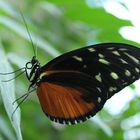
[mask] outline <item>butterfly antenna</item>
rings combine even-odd
[[[29,29],[24,16],[20,9],[19,9],[21,17],[22,17],[24,23],[29,37],[31,42],[34,53],[35,56],[37,56],[36,53],[35,45],[34,45],[31,35],[29,31]]]

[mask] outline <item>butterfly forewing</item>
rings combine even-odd
[[[106,100],[126,86],[132,83],[139,78],[140,70],[140,49],[130,45],[118,43],[104,43],[106,44],[101,44],[89,46],[84,48],[73,51],[62,55],[56,58],[41,68],[42,78],[39,84],[47,82],[45,83],[55,84],[61,86],[63,90],[58,90],[58,94],[56,89],[51,92],[60,96],[63,94],[64,89],[69,89],[73,88],[73,90],[69,90],[68,94],[71,94],[71,99],[77,92],[82,94],[78,95],[79,99],[83,101],[83,107],[85,103],[91,103],[95,104],[87,112],[83,109],[86,112],[79,114],[74,114],[78,116],[71,117],[73,116],[71,114],[68,118],[66,115],[61,116],[57,114],[55,110],[53,115],[49,114],[47,110],[45,110],[47,114],[55,118],[55,117],[64,120],[78,120],[78,118],[82,117],[86,118],[86,114],[89,112],[95,112],[90,115],[92,116],[96,114],[94,113],[100,110],[103,106]],[[69,110],[66,104],[61,104],[62,107],[64,105],[65,110]],[[44,95],[50,94],[52,93],[47,93],[48,87],[44,86],[46,87],[45,91],[46,91]],[[76,105],[69,102],[69,103],[72,109]],[[73,98],[74,103],[76,101],[78,106],[82,106],[77,101]],[[66,97],[66,100],[69,100],[69,97]],[[40,85],[38,88],[42,88]],[[73,112],[77,112],[74,109]],[[56,109],[54,106],[54,110]],[[42,92],[37,92],[40,93]]]

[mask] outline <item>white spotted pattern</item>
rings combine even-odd
[[[117,80],[119,77],[115,72],[111,72],[110,75],[113,79]]]
[[[97,81],[102,82],[101,73],[100,73],[96,75],[95,78]]]
[[[121,59],[119,60],[124,64],[128,64],[125,60]]]
[[[93,48],[88,48],[88,51],[90,52],[94,52],[97,51]]]
[[[73,56],[74,59],[78,61],[82,62],[83,60],[81,57],[77,56]]]
[[[107,48],[107,50],[114,50],[114,47],[109,47],[111,48]]]
[[[117,87],[109,87],[109,91],[112,92],[117,90]]]
[[[97,88],[100,93],[101,91],[102,93],[101,88],[97,87]]]
[[[99,98],[97,99],[99,104],[101,101],[101,97],[97,97]]]
[[[104,59],[99,59],[99,63],[100,62],[104,64],[109,65],[111,63],[106,60]]]
[[[127,51],[127,49],[125,48],[119,48],[120,51]]]
[[[133,76],[132,79],[135,79],[135,76]]]
[[[112,53],[118,56],[120,56],[119,52],[117,51],[112,51]]]
[[[139,60],[137,59],[133,56],[127,53],[124,54],[126,55],[132,60],[136,63],[139,64]]]
[[[130,75],[131,77],[131,74],[129,70],[125,70],[125,75],[129,77]]]
[[[104,58],[104,55],[99,53],[98,55],[100,58]]]
[[[138,74],[140,71],[138,68],[135,68],[135,70]]]

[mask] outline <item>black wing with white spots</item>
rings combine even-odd
[[[107,99],[108,99],[116,93],[125,87],[132,83],[140,77],[140,49],[134,46],[126,44],[118,43],[105,43],[101,44],[93,45],[75,50],[64,54],[54,59],[47,64],[41,68],[41,73],[44,73],[40,82],[46,82],[58,84],[62,86],[68,86],[81,91],[81,98],[86,102],[95,102],[95,107],[89,112],[95,112],[88,115],[94,116],[93,115],[102,108]],[[73,120],[79,121],[78,115],[77,120],[76,118]],[[81,116],[86,118],[86,114]],[[63,119],[66,121],[71,119]]]

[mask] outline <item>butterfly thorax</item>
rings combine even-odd
[[[40,80],[40,66],[41,68],[39,61],[35,58],[37,57],[33,56],[31,61],[27,62],[25,68],[27,78],[31,84],[29,86],[28,90],[30,90],[30,88],[35,88]]]

